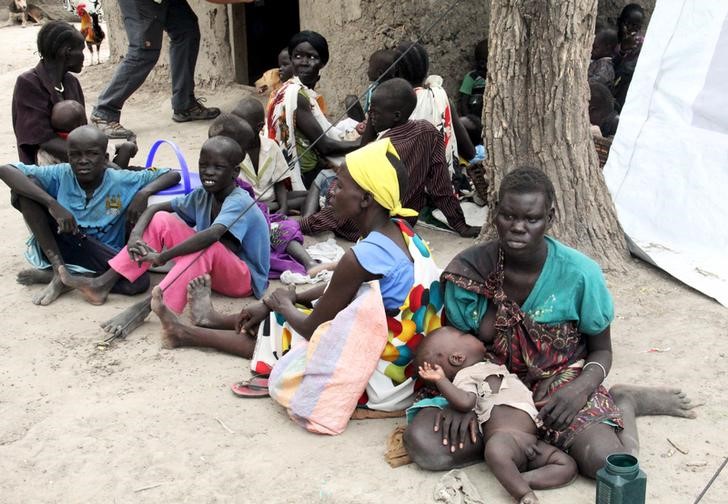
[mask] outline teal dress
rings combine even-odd
[[[581,334],[595,335],[604,331],[611,323],[614,317],[614,306],[601,269],[597,263],[582,253],[565,245],[551,237],[547,236],[548,254],[541,273],[528,297],[520,309],[535,322],[541,324],[558,324],[572,320]],[[480,325],[489,303],[488,297],[476,288],[468,287],[466,283],[449,281],[445,285],[445,307],[448,324],[454,326],[463,331],[478,334]]]
[[[490,303],[495,305],[495,337],[487,346],[487,360],[505,365],[535,393],[547,397],[580,375],[587,356],[586,336],[598,336],[609,327],[614,317],[614,306],[600,267],[590,258],[550,237],[546,237],[548,252],[542,271],[526,301],[521,306],[508,298],[503,289],[504,257],[497,241],[477,245],[458,254],[446,268],[442,276],[447,324],[479,336],[481,323]],[[621,413],[606,389],[599,385],[570,426],[561,431],[545,428],[540,429],[541,438],[566,451],[576,435],[595,423],[605,423],[619,430],[623,427]]]

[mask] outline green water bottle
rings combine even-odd
[[[629,454],[623,453],[616,453],[608,456],[604,466],[596,472],[596,504],[644,504],[646,496],[646,473],[640,469],[637,458]]]

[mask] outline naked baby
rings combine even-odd
[[[486,351],[482,342],[474,336],[451,327],[443,327],[431,333],[419,346],[415,361],[420,378],[433,384],[454,409],[462,412],[475,411],[485,443],[485,460],[492,472],[508,492],[521,504],[534,504],[539,502],[533,490],[555,488],[569,483],[577,476],[577,467],[573,459],[562,451],[538,439],[537,434],[538,413],[534,404],[531,391],[504,366],[485,361]]]

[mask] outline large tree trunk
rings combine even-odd
[[[107,42],[109,45],[110,56],[109,61],[112,63],[118,63],[124,56],[126,52],[128,44],[126,33],[124,29],[123,20],[118,2],[111,0],[101,0],[101,3],[107,28]]]
[[[589,62],[597,9],[597,0],[492,0],[491,7],[487,86],[484,103],[485,142],[488,152],[486,167],[490,177],[491,193],[489,199],[491,215],[495,215],[496,190],[505,174],[518,166],[531,165],[544,170],[554,183],[557,196],[557,221],[551,233],[560,240],[588,254],[606,268],[622,270],[627,252],[623,231],[617,220],[615,209],[598,164],[588,121],[588,101],[587,66]],[[493,231],[486,223],[480,238],[492,235]]]

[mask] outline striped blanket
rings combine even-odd
[[[387,328],[378,281],[363,284],[354,300],[332,320],[319,326],[309,342],[304,341],[294,346],[274,367],[269,380],[270,395],[288,410],[289,416],[297,423],[311,432],[334,435],[342,432],[347,424],[387,342]]]
[[[386,316],[378,281],[363,284],[353,301],[332,320],[321,325],[307,342],[290,328],[279,314],[273,312],[265,324],[261,324],[251,365],[253,372],[270,375],[269,386],[271,396],[287,409],[292,419],[309,431],[326,434],[340,434],[357,406],[383,411],[403,410],[412,404],[415,389],[414,370],[411,364],[417,346],[426,334],[442,325],[442,298],[439,279],[440,271],[436,266],[426,245],[403,220],[399,225],[414,261],[415,283],[397,316]]]

